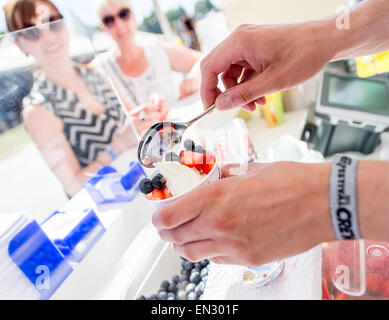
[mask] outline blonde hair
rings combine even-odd
[[[110,5],[115,5],[120,6],[131,9],[132,11],[131,2],[130,0],[99,0],[97,4],[97,12],[99,17],[101,18],[102,16],[102,12],[105,6]]]

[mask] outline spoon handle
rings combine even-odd
[[[215,109],[215,105],[213,105],[210,107],[201,114],[193,119],[194,120],[189,121],[186,125],[186,127],[189,127],[190,126],[197,121],[214,110]]]

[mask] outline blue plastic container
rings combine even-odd
[[[32,221],[24,228],[10,241],[8,249],[9,256],[34,286],[39,293],[42,300],[48,299],[53,294],[69,275],[74,270],[63,255],[55,245],[48,237],[36,221]]]
[[[96,214],[92,209],[87,209],[81,212],[63,212],[57,211],[46,220],[41,225],[46,234],[51,238],[56,246],[67,259],[72,262],[81,262],[88,252],[90,251],[106,230]]]
[[[138,185],[138,181],[142,178],[147,176],[139,162],[131,162],[129,170],[125,175],[121,175],[117,170],[109,166],[104,167],[96,173],[96,177],[93,177],[83,184],[83,188],[86,189],[94,201],[98,205],[126,202],[131,202],[136,197],[139,192]]]

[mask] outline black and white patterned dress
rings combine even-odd
[[[126,118],[125,112],[121,106],[118,99],[115,94],[108,86],[105,80],[99,72],[81,67],[77,66],[76,68],[88,86],[89,91],[96,99],[100,104],[106,107],[106,112],[97,115],[83,108],[75,93],[64,89],[44,79],[42,75],[34,74],[34,84],[30,93],[24,100],[24,105],[39,105],[44,107],[55,115],[63,122],[64,128],[64,133],[68,141],[79,161],[81,167],[86,167],[97,158],[100,152],[104,151],[111,142],[124,123]]]

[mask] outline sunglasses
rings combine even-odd
[[[111,15],[107,15],[106,17],[105,15],[102,19],[103,24],[108,27],[112,27],[115,23],[115,16]],[[131,10],[127,8],[120,10],[118,14],[116,15],[122,20],[128,20],[131,15]]]
[[[33,41],[39,41],[42,36],[42,31],[34,24],[23,24],[23,29],[18,32],[17,31],[16,38],[21,37],[25,38],[26,40]],[[50,31],[57,32],[61,30],[63,26],[63,16],[61,15],[56,15],[54,16],[50,16],[47,22],[48,24],[48,28]]]

